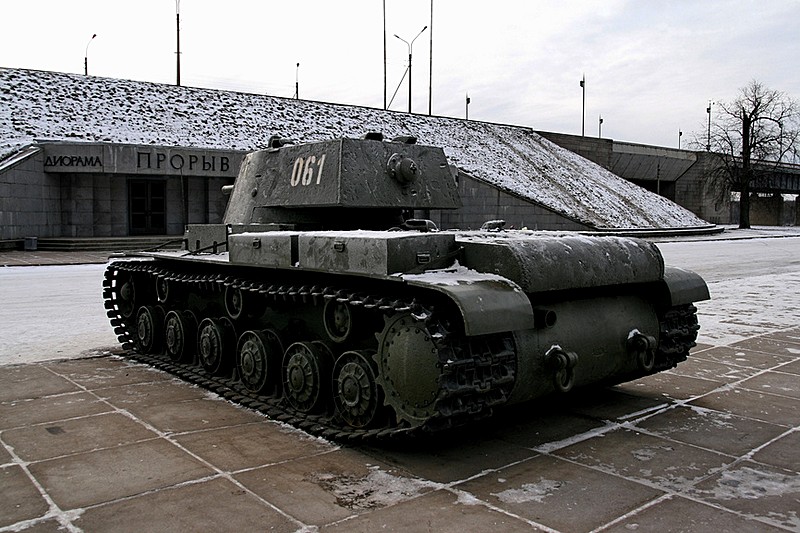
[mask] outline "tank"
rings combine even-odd
[[[708,287],[696,273],[665,266],[658,248],[648,241],[616,236],[506,230],[502,221],[488,221],[481,230],[439,230],[425,215],[432,209],[458,209],[457,172],[439,148],[416,144],[414,137],[386,140],[372,133],[365,137],[296,145],[275,137],[266,149],[247,154],[234,184],[225,188],[230,197],[222,224],[188,225],[181,250],[129,253],[110,262],[104,280],[105,305],[119,339],[129,357],[157,366],[273,417],[322,436],[344,439],[384,438],[440,431],[491,416],[497,409],[595,384],[614,384],[670,369],[687,358],[699,330],[694,302],[709,299]]]

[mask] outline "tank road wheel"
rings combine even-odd
[[[365,352],[348,351],[342,354],[335,363],[333,373],[333,389],[334,401],[338,412],[346,423],[355,428],[363,428],[368,426],[374,421],[382,402],[376,379],[376,373],[371,355]]]
[[[398,418],[407,422],[413,427],[420,425],[436,414],[435,402],[439,394],[439,378],[441,371],[439,364],[438,349],[425,324],[415,318],[409,313],[404,313],[386,319],[385,328],[379,336],[379,350],[375,358],[378,365],[377,381],[385,393],[385,403],[394,408]]]
[[[165,345],[167,354],[173,362],[182,362],[186,361],[194,354],[196,344],[198,324],[194,314],[189,311],[176,311],[174,310],[167,313],[164,324],[165,336]]]
[[[353,323],[351,309],[346,303],[337,302],[334,298],[326,301],[323,312],[323,321],[326,332],[331,340],[338,343],[346,341],[351,335],[353,327]]]
[[[138,349],[144,354],[155,354],[160,350],[163,337],[164,313],[163,309],[157,306],[142,306],[137,313],[136,328],[136,337]]]
[[[200,362],[203,368],[212,374],[219,375],[224,374],[230,367],[230,355],[236,347],[236,337],[232,323],[225,317],[217,319],[206,318],[199,324],[198,341],[198,349]]]
[[[260,393],[276,383],[276,377],[280,371],[280,363],[283,352],[281,343],[276,333],[270,329],[261,331],[246,331],[239,337],[237,353],[237,368],[239,376],[244,386],[251,392]]]
[[[135,286],[132,276],[126,272],[120,273],[120,275],[117,283],[119,287],[118,297],[116,301],[120,314],[124,318],[129,318],[133,317],[137,310],[135,303]]]
[[[330,382],[329,363],[332,355],[321,342],[297,342],[289,346],[284,355],[282,375],[285,395],[290,404],[299,411],[309,413],[317,411],[322,405],[322,400],[327,396],[327,387]]]

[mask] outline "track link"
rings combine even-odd
[[[696,340],[700,327],[697,320],[696,307],[690,303],[668,309],[659,319],[660,327],[660,336],[658,349],[656,355],[656,363],[652,372],[657,372],[674,368],[677,364],[686,360],[689,354],[690,349],[696,346]]]

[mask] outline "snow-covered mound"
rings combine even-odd
[[[314,141],[342,137],[358,137],[369,131],[382,131],[386,137],[414,134],[420,143],[442,147],[451,162],[474,177],[546,207],[576,221],[598,228],[671,228],[707,226],[706,222],[669,200],[634,185],[595,164],[552,143],[527,128],[283,98],[60,73],[0,68],[0,161],[37,140],[87,141],[247,150],[263,148],[272,133],[303,141]]]

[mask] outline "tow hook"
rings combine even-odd
[[[638,365],[641,370],[645,372],[651,372],[655,364],[655,347],[657,344],[655,337],[645,335],[637,330],[633,330],[629,336],[627,342],[627,348],[632,357],[635,357]]]
[[[557,345],[550,348],[546,354],[548,364],[554,373],[553,378],[554,385],[557,390],[565,393],[571,390],[575,381],[574,369],[578,362],[578,355],[574,352],[567,352]]]

